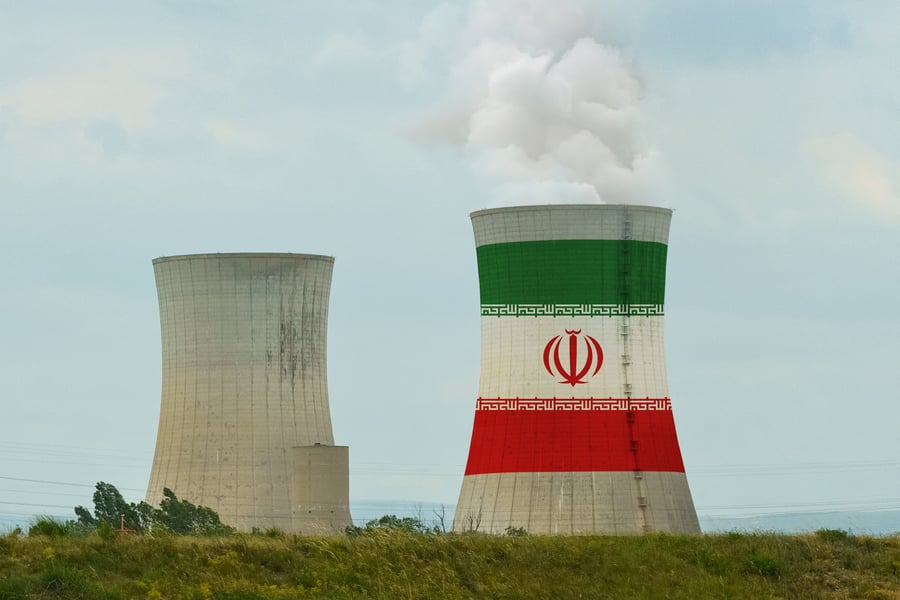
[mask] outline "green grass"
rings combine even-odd
[[[470,598],[525,599],[538,598],[643,599],[807,599],[850,598],[900,600],[900,537],[860,537],[832,530],[804,536],[765,534],[731,534],[702,536],[574,537],[451,535],[418,535],[392,531],[377,531],[350,538],[313,538],[278,534],[215,537],[119,537],[41,535],[0,537],[0,600],[32,598],[239,600],[305,598],[461,599]]]

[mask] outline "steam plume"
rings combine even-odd
[[[499,204],[562,202],[632,202],[644,196],[653,168],[652,152],[641,146],[639,136],[641,85],[619,50],[599,42],[588,7],[579,1],[549,2],[545,0],[473,0],[463,17],[456,62],[452,62],[447,97],[416,131],[421,139],[446,141],[463,147],[474,171],[495,187]]]

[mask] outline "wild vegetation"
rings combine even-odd
[[[428,598],[534,598],[685,599],[718,598],[741,599],[824,599],[833,598],[900,599],[900,537],[858,537],[843,531],[825,530],[810,535],[738,534],[700,536],[556,537],[521,535],[444,534],[392,517],[341,537],[319,538],[288,535],[272,530],[263,533],[210,536],[181,536],[159,531],[139,536],[35,529],[27,537],[15,532],[0,538],[0,600],[27,598],[174,599],[212,600],[314,598]]]
[[[25,535],[17,530],[0,537],[0,600],[35,598],[235,600],[312,598],[329,599],[377,598],[468,599],[582,598],[628,600],[728,598],[733,599],[900,599],[900,537],[860,537],[841,530],[821,530],[811,535],[795,536],[762,533],[695,536],[652,535],[627,537],[595,536],[569,537],[531,536],[524,529],[510,528],[504,536],[447,533],[442,511],[430,527],[420,518],[389,515],[347,528],[345,537],[305,537],[274,530],[241,535],[222,524],[213,510],[178,499],[168,489],[159,508],[126,502],[113,485],[100,482],[94,495],[94,512],[76,506],[77,520],[64,522],[40,517]]]
[[[158,533],[221,535],[235,532],[232,528],[222,523],[217,513],[208,507],[197,506],[185,500],[180,500],[169,488],[164,488],[162,500],[158,509],[145,502],[128,503],[115,486],[102,481],[97,483],[93,497],[94,509],[93,514],[83,506],[73,507],[78,520],[58,523],[51,519],[39,519],[28,533],[34,533],[36,528],[44,528],[47,534],[57,526],[73,533],[89,533],[96,530],[100,535],[111,534],[116,530],[139,534],[154,531]]]

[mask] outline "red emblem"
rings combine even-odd
[[[563,366],[560,356],[560,349],[563,339],[562,335],[554,336],[546,345],[543,352],[543,362],[546,370],[553,376],[559,375],[564,379],[558,383],[567,383],[573,386],[580,383],[587,383],[584,379],[593,368],[589,376],[593,377],[600,370],[603,360],[603,353],[600,345],[596,339],[586,334],[582,336],[580,330],[564,330],[568,338],[568,370]],[[586,357],[582,363],[579,359],[579,337],[583,338],[586,351]]]

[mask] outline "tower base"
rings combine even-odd
[[[685,474],[678,472],[646,472],[620,471],[610,472],[528,472],[465,475],[452,529],[457,532],[475,531],[502,535],[509,528],[522,528],[530,534],[639,534],[653,532],[700,534],[700,528]]]

